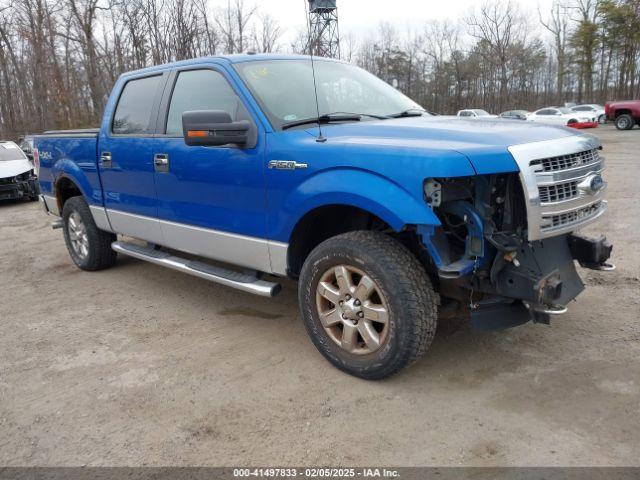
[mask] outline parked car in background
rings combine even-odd
[[[529,115],[529,112],[525,110],[509,110],[511,111],[506,111],[501,113],[499,116],[500,118],[509,119],[522,120],[526,120],[528,115]]]
[[[567,126],[580,129],[585,128],[594,128],[598,126],[597,118],[593,115],[589,115],[575,112],[568,108],[564,107],[548,107],[536,111],[527,117],[527,120],[539,123],[562,126]]]
[[[457,116],[461,117],[484,118],[497,118],[497,116],[489,113],[484,110],[480,109],[466,109],[460,110],[457,114]]]
[[[595,104],[586,104],[582,105],[579,105],[571,108],[571,110],[577,113],[582,114],[593,115],[597,119],[598,123],[603,124],[606,120],[605,107],[601,105]]]
[[[39,192],[38,187],[37,178],[35,174],[33,165],[26,155],[16,143],[9,141],[0,141],[0,200],[28,198],[33,201],[38,199]]]
[[[605,113],[608,120],[613,121],[618,130],[631,130],[636,124],[640,125],[640,100],[628,100],[626,101],[607,102],[605,105]]]
[[[34,157],[33,153],[34,145],[34,139],[33,135],[25,135],[19,139],[18,143],[20,147],[30,161],[34,164]],[[35,168],[35,163],[34,166]]]

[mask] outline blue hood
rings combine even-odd
[[[457,152],[465,156],[478,174],[500,173],[518,171],[518,168],[507,148],[514,145],[558,139],[582,134],[568,128],[543,125],[525,121],[496,119],[470,119],[455,117],[436,116],[434,117],[414,117],[376,121],[367,121],[345,124],[323,126],[323,133],[332,144],[342,144],[349,146],[366,145],[370,147],[376,146],[381,148],[406,149],[433,153]]]

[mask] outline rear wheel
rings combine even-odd
[[[62,215],[64,236],[68,251],[73,261],[80,269],[88,271],[95,271],[109,268],[115,264],[117,255],[111,248],[111,244],[117,239],[115,235],[98,229],[88,206],[83,197],[73,197],[65,202]]]
[[[632,116],[627,114],[623,114],[616,118],[615,123],[616,128],[619,130],[631,130],[634,125],[634,121]]]
[[[355,376],[367,379],[381,379],[396,373],[422,356],[430,344],[435,333],[437,320],[437,298],[426,272],[416,257],[398,242],[381,233],[364,231],[344,234],[325,241],[312,251],[302,269],[299,286],[299,303],[306,329],[318,350],[336,367]]]

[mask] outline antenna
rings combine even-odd
[[[317,83],[315,69],[315,65],[313,53],[313,44],[311,34],[311,23],[310,18],[307,23],[308,29],[308,45],[311,63],[313,79],[315,100],[317,117],[317,121],[319,132],[319,137],[315,140],[319,143],[323,143],[327,141],[326,137],[323,135],[321,122],[318,96]],[[305,13],[307,0],[304,0],[305,4]]]

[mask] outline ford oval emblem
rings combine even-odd
[[[582,191],[587,194],[594,195],[605,188],[606,184],[604,180],[600,174],[595,174],[588,176],[585,180],[578,184],[578,189]]]
[[[590,187],[591,191],[595,193],[601,190],[604,186],[604,181],[601,175],[597,175],[591,178]]]

